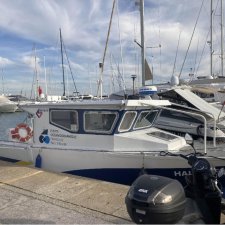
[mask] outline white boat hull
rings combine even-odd
[[[1,103],[0,106],[0,112],[4,113],[8,113],[15,112],[17,109],[18,108],[16,104],[12,103]]]
[[[157,152],[121,152],[99,151],[89,151],[68,149],[66,150],[60,149],[42,148],[41,152],[39,148],[35,148],[23,143],[10,143],[6,142],[4,143],[0,143],[0,159],[6,158],[15,159],[15,162],[20,161],[27,161],[44,169],[49,171],[60,172],[92,178],[118,183],[129,185],[142,173],[146,172],[150,174],[155,174],[175,178],[184,183],[184,175],[191,174],[190,167],[185,159],[176,156],[162,156],[159,151]],[[214,151],[214,156],[220,156],[221,159],[206,157],[212,164],[214,166],[218,168],[225,168],[225,151]],[[41,155],[41,161],[38,162],[38,155]],[[183,154],[188,154],[184,150]]]

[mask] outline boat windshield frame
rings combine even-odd
[[[159,114],[160,109],[159,109],[153,108],[155,109],[148,110],[144,110],[139,113],[138,118],[137,118],[133,127],[133,130],[137,130],[152,127],[154,123]],[[148,119],[147,117],[150,115],[151,117],[153,112],[153,117]],[[144,113],[147,113],[147,115],[144,115]],[[146,123],[148,124],[145,125],[145,123]],[[144,121],[144,123],[142,122]],[[145,119],[145,122],[144,120]]]
[[[136,118],[138,113],[136,112],[138,111],[126,111],[123,116],[119,125],[118,130],[119,133],[125,132],[129,131],[132,127]],[[134,114],[133,117],[129,117],[129,114]],[[127,127],[126,129],[121,127],[123,127],[123,126]]]

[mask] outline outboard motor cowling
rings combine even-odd
[[[181,184],[176,180],[165,177],[160,176],[150,175],[144,174],[136,179],[130,188],[128,192],[125,200],[128,213],[133,221],[136,223],[152,224],[171,223],[175,223],[179,221],[184,215],[186,199],[184,190]]]

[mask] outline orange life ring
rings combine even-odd
[[[11,130],[11,135],[12,139],[17,139],[21,142],[26,142],[33,136],[33,132],[31,128],[26,124],[22,123],[18,124],[15,128]]]

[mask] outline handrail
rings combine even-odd
[[[207,132],[207,128],[206,124],[207,126],[207,121],[205,117],[206,116],[201,115],[197,113],[190,112],[186,112],[181,110],[173,109],[164,107],[160,107],[160,108],[173,111],[178,112],[184,113],[190,115],[192,115],[202,118],[204,122],[204,153],[207,154],[207,147],[206,145],[207,141],[206,143],[207,139],[207,134],[206,136]]]
[[[156,108],[164,109],[172,111],[179,112],[189,115],[193,115],[201,118],[202,120],[203,118],[204,124],[204,153],[207,154],[206,137],[207,130],[206,129],[207,127],[206,126],[207,124],[206,117],[197,113],[191,112],[187,112],[182,110],[174,109],[162,106],[157,106]],[[150,105],[146,103],[145,103],[141,103],[144,105]],[[215,132],[215,123],[214,124],[214,130]],[[215,119],[213,115],[214,121],[216,120]],[[214,132],[214,137],[215,137],[215,133]]]
[[[216,123],[217,119],[216,118],[213,114],[214,113],[212,113],[205,111],[197,109],[191,107],[185,106],[182,105],[183,106],[182,107],[198,112],[203,112],[203,113],[211,115],[213,120],[213,146],[216,147]],[[172,105],[179,106],[182,106],[180,105],[175,103],[172,103]],[[182,113],[187,113],[184,111],[182,111]]]

